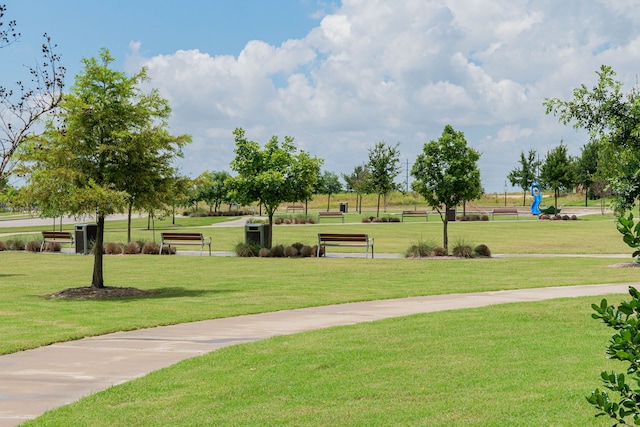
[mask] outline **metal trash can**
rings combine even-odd
[[[250,244],[254,244],[258,245],[262,248],[271,248],[271,226],[268,224],[245,224],[245,243]]]
[[[344,213],[348,213],[348,202],[340,202],[339,206],[340,212]]]
[[[97,224],[75,224],[75,233],[74,237],[75,243],[75,254],[86,254],[90,253],[91,247],[95,241],[97,237]]]
[[[447,216],[447,221],[456,221],[456,209],[448,209],[446,214]]]

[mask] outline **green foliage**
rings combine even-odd
[[[377,211],[376,216],[379,217],[380,205],[380,196],[386,196],[391,192],[399,189],[399,185],[395,182],[395,178],[399,175],[402,170],[400,159],[399,142],[392,146],[387,145],[383,140],[368,150],[369,159],[366,167],[368,171],[368,188],[378,195]]]
[[[235,252],[238,257],[254,257],[258,256],[260,250],[260,246],[256,244],[243,242],[239,242],[235,247]]]
[[[540,179],[542,186],[554,190],[554,205],[557,209],[557,201],[560,191],[572,189],[576,183],[575,167],[575,163],[571,157],[567,154],[567,146],[562,143],[548,152],[542,165]]]
[[[476,256],[485,257],[491,257],[491,252],[488,246],[484,244],[479,244],[481,245],[477,245],[474,249],[474,253]]]
[[[261,149],[258,143],[247,140],[243,129],[238,128],[234,130],[235,140],[235,157],[230,166],[238,174],[226,181],[230,191],[231,198],[243,205],[249,205],[255,202],[265,206],[270,225],[273,224],[273,216],[280,203],[295,202],[311,198],[319,173],[322,160],[311,156],[304,151],[296,152],[292,137],[286,136],[284,142],[280,143],[276,135]],[[264,245],[271,247],[271,238]]]
[[[481,155],[468,145],[463,133],[454,130],[452,126],[446,125],[440,138],[424,144],[422,153],[418,155],[416,161],[411,170],[411,175],[416,179],[412,184],[412,189],[424,197],[428,205],[440,212],[452,209],[463,203],[480,197],[483,192],[481,185],[480,174],[477,163]],[[444,249],[448,251],[448,222],[447,215],[440,215],[444,225],[443,234]]]
[[[525,156],[524,150],[521,152],[520,167],[517,167],[510,171],[508,175],[508,179],[513,186],[519,186],[523,191],[523,207],[526,203],[526,195],[532,185],[536,180],[537,170],[540,165],[540,161],[537,160],[537,154],[535,150],[529,150],[528,154]]]
[[[623,242],[636,251],[633,251],[632,257],[636,258],[636,262],[640,263],[640,242],[640,222],[634,224],[633,214],[629,213],[627,217],[621,216],[617,217],[616,224],[617,229],[623,236]]]
[[[205,171],[195,180],[196,194],[195,199],[199,201],[203,201],[209,205],[210,211],[217,211],[221,204],[230,202],[228,195],[229,191],[226,182],[231,176],[227,171]]]
[[[409,247],[405,253],[405,257],[410,258],[418,258],[427,257],[431,255],[436,246],[436,244],[432,242],[426,241],[420,239],[417,243],[413,244]]]
[[[599,319],[617,332],[612,336],[606,352],[610,359],[621,361],[628,365],[626,372],[627,377],[622,373],[602,371],[601,377],[604,387],[618,397],[612,400],[607,391],[596,389],[587,397],[587,401],[599,411],[595,416],[608,416],[617,422],[613,425],[624,424],[631,417],[636,425],[640,424],[640,389],[635,387],[640,386],[640,377],[638,370],[640,363],[640,293],[633,287],[629,287],[629,293],[632,300],[622,302],[617,308],[608,304],[606,299],[602,299],[600,305],[592,304],[592,308],[596,313],[592,314],[592,318]]]

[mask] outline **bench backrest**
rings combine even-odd
[[[324,212],[322,211],[317,213],[319,214],[317,215],[322,216],[343,216],[343,212]]]
[[[402,214],[405,215],[413,215],[411,214],[420,215],[427,215],[427,211],[403,211]]]
[[[348,241],[355,242],[366,242],[369,240],[367,234],[330,234],[322,233],[318,235],[319,241],[324,242],[337,241],[350,242]]]
[[[68,239],[72,238],[72,233],[67,231],[42,231],[42,235],[44,239]]]
[[[516,213],[518,212],[517,208],[494,208],[493,211],[493,213]]]
[[[202,233],[180,233],[166,232],[162,232],[161,235],[163,240],[202,240],[203,238]]]

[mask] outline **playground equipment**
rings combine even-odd
[[[531,193],[533,197],[533,201],[531,205],[531,211],[532,215],[540,215],[541,213],[539,208],[541,201],[541,194],[540,187],[539,183],[535,182],[531,184]]]

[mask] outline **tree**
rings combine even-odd
[[[606,389],[619,397],[612,399],[607,392],[596,388],[586,400],[598,410],[597,416],[608,416],[615,421],[615,425],[628,425],[627,420],[636,425],[640,423],[640,390],[636,388],[640,382],[639,368],[640,364],[640,293],[635,287],[629,287],[630,301],[624,301],[617,307],[608,304],[607,299],[602,299],[599,305],[592,304],[593,311],[592,318],[597,319],[615,331],[611,338],[606,352],[609,358],[620,361],[628,365],[625,373],[603,371],[600,376],[601,381]]]
[[[424,144],[422,153],[418,155],[416,161],[411,170],[411,176],[415,179],[412,184],[412,189],[424,197],[428,204],[439,213],[443,224],[443,248],[448,251],[448,219],[446,213],[464,201],[474,200],[482,195],[482,190],[479,170],[477,164],[480,154],[468,145],[463,133],[455,130],[452,126],[446,125],[440,138]]]
[[[616,198],[615,207],[618,212],[623,212],[633,206],[640,195],[640,177],[637,166],[638,156],[640,149],[640,90],[635,86],[626,95],[622,91],[623,84],[615,79],[616,74],[610,66],[602,65],[598,73],[598,83],[589,90],[584,84],[574,90],[572,99],[568,101],[557,99],[546,99],[544,103],[547,114],[555,114],[563,124],[573,123],[575,128],[583,128],[588,131],[590,140],[613,147],[618,161],[620,166],[608,172],[606,179],[610,182]]]
[[[585,193],[585,207],[588,206],[589,195],[595,182],[598,171],[599,149],[600,151],[599,145],[597,141],[591,141],[584,145],[581,151],[581,155],[576,162],[576,183],[582,186],[583,190]]]
[[[356,166],[350,175],[342,174],[342,176],[347,186],[347,191],[352,191],[356,193],[356,210],[360,213],[362,213],[362,202],[363,196],[370,190],[370,174],[366,164]]]
[[[215,211],[217,212],[221,204],[228,201],[228,189],[225,183],[231,176],[227,171],[204,171],[196,180],[198,199],[204,201],[209,207],[210,212]]]
[[[567,146],[562,143],[548,152],[541,168],[541,174],[540,179],[543,186],[554,191],[554,204],[555,212],[558,212],[557,200],[561,190],[571,190],[575,184],[575,162],[567,155]]]
[[[28,138],[35,123],[58,106],[61,100],[64,83],[65,68],[60,65],[60,56],[53,51],[57,46],[51,42],[51,38],[45,32],[44,41],[41,48],[43,60],[38,64],[28,67],[31,83],[17,82],[14,89],[0,85],[0,143],[0,179],[7,177],[11,174],[17,163],[16,157],[20,147]],[[19,39],[20,35],[17,31],[17,25],[15,20],[8,21],[8,25],[4,28],[3,18],[6,10],[6,5],[0,5],[0,48],[5,47]]]
[[[317,194],[327,194],[327,211],[331,210],[330,209],[330,201],[331,195],[342,191],[342,185],[339,180],[339,177],[335,173],[328,171],[324,171],[324,173],[319,176],[316,191]]]
[[[231,164],[231,168],[238,174],[227,181],[230,190],[231,198],[242,204],[249,204],[257,202],[265,207],[270,226],[273,226],[273,215],[280,204],[286,202],[294,202],[310,198],[317,183],[319,173],[322,160],[311,156],[304,151],[296,152],[292,137],[286,136],[282,144],[275,135],[265,145],[261,150],[259,143],[247,140],[243,128],[234,129],[236,147],[234,151],[235,157]],[[270,232],[265,243],[266,247],[271,247],[271,235]]]
[[[385,211],[386,209],[386,197],[391,191],[398,190],[400,186],[393,180],[401,173],[402,169],[400,159],[399,142],[394,146],[389,146],[383,140],[368,150],[369,160],[367,164],[367,168],[369,172],[369,188],[378,195],[377,208],[377,212],[376,216],[379,216],[381,195],[385,201]]]
[[[508,178],[512,186],[519,186],[523,191],[523,206],[526,206],[526,195],[530,190],[532,184],[536,181],[537,171],[541,163],[537,159],[537,154],[535,150],[530,150],[526,156],[522,150],[520,161],[520,167],[517,167],[510,171]]]
[[[148,80],[145,68],[130,78],[125,73],[109,68],[114,59],[106,49],[101,49],[99,58],[83,59],[84,69],[77,77],[71,91],[60,104],[61,128],[52,119],[47,123],[46,131],[41,137],[33,139],[25,158],[30,164],[30,186],[40,202],[53,202],[70,214],[95,214],[97,222],[97,235],[94,248],[94,265],[91,287],[104,288],[103,265],[103,243],[105,215],[124,210],[134,197],[153,197],[155,190],[155,180],[165,178],[163,174],[173,172],[170,164],[182,146],[190,139],[187,135],[172,136],[164,129],[170,113],[168,102],[155,90],[144,94],[139,86]],[[133,175],[133,179],[142,179],[141,183],[129,184]],[[151,169],[147,171],[136,170],[145,167]]]

